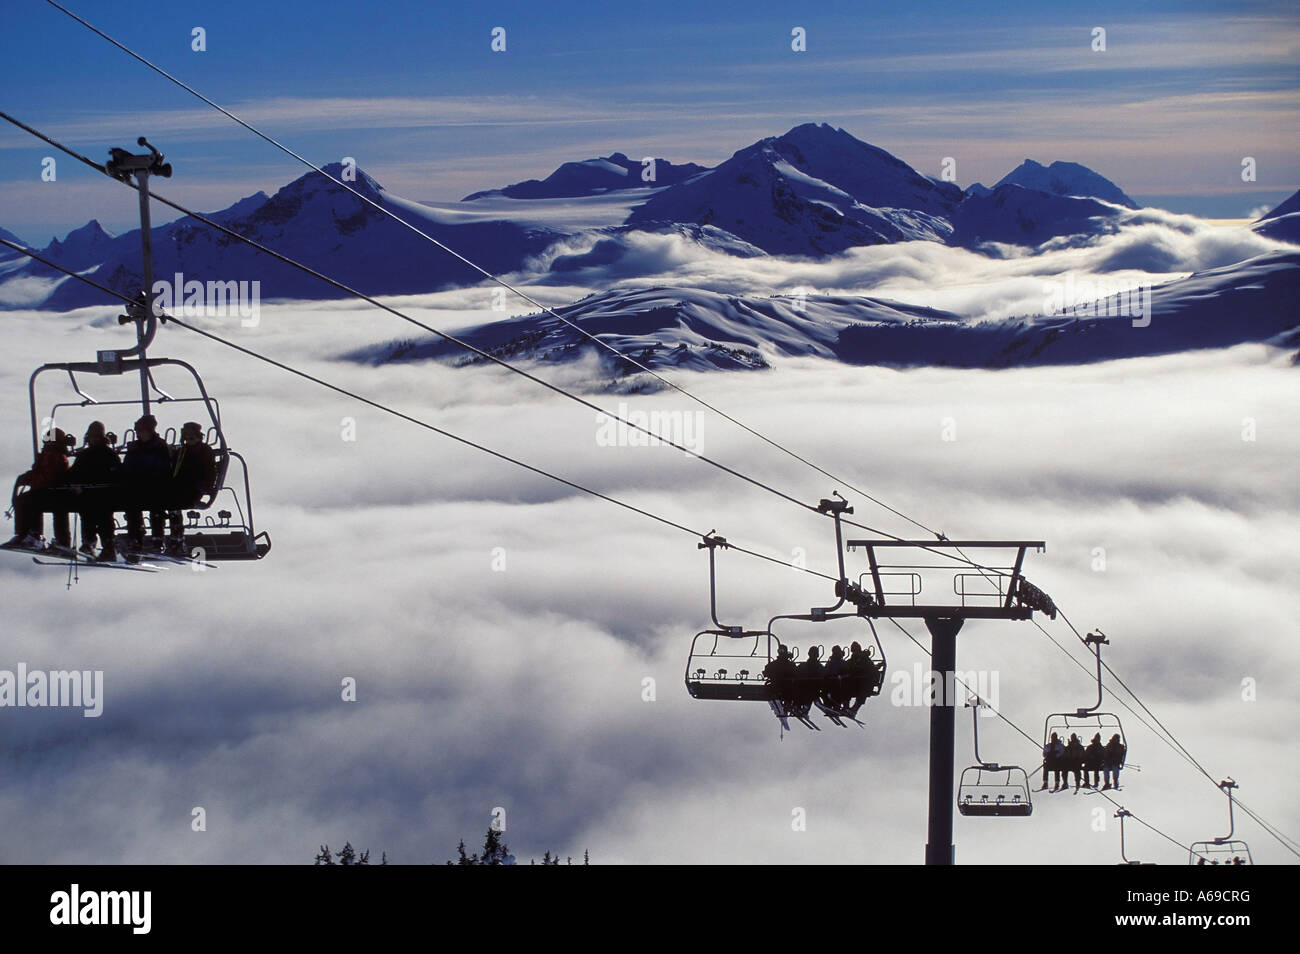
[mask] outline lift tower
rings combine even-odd
[[[957,635],[967,619],[1029,620],[1035,610],[1056,616],[1056,609],[1050,598],[1022,576],[1022,567],[1027,550],[1043,551],[1043,541],[953,541],[941,538],[938,542],[885,539],[847,541],[847,550],[865,549],[869,570],[861,575],[857,584],[846,583],[844,597],[857,605],[860,615],[875,618],[922,618],[931,635],[932,678],[936,680],[930,714],[928,837],[925,852],[925,864],[950,865],[954,863],[953,831],[955,756],[955,713],[960,701],[955,686]],[[954,563],[933,562],[933,558],[959,560],[960,571],[952,575],[952,602],[925,602],[925,584],[952,571]],[[965,556],[966,552],[1014,551],[1014,560],[996,556],[993,563],[977,562]],[[881,551],[886,551],[891,559],[883,562]],[[922,555],[908,558],[908,550]]]

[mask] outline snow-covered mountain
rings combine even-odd
[[[290,183],[268,198],[260,192],[210,216],[225,226],[368,294],[407,294],[476,282],[481,275],[368,205],[340,185],[313,171]],[[342,294],[317,279],[281,263],[188,217],[154,229],[155,276],[161,281],[180,271],[187,281],[261,281],[261,298],[337,298]],[[493,219],[458,219],[390,194],[365,172],[358,170],[353,187],[494,273],[510,271],[560,238],[560,232]],[[128,295],[141,287],[139,230],[111,238],[93,222],[56,245],[64,263],[81,270],[99,262],[91,277]],[[58,285],[42,307],[63,309],[104,302],[103,294],[69,278]],[[45,275],[38,262],[15,274]],[[323,168],[330,174],[342,179],[343,167],[338,163]]]
[[[762,369],[785,356],[810,356],[852,364],[1002,368],[1019,365],[1073,364],[1276,340],[1300,327],[1293,303],[1300,298],[1300,252],[1274,252],[1232,266],[1210,270],[1149,290],[1149,302],[1141,295],[1126,315],[1112,303],[1070,312],[976,323],[951,313],[863,296],[768,297],[732,296],[697,289],[664,287],[604,293],[556,310],[564,318],[647,367],[734,370]],[[610,376],[630,374],[632,366],[549,314],[539,313],[477,326],[458,335],[467,342],[502,359],[565,362],[595,355]],[[484,361],[447,341],[406,339],[352,354],[352,359],[378,363],[434,358],[468,366]]]
[[[1117,226],[1118,213],[1114,206],[1093,199],[1051,194],[1011,184],[1002,184],[985,195],[968,195],[951,216],[952,230],[950,243],[967,247],[975,247],[987,241],[1027,246],[1036,246],[1050,239],[1065,235],[1096,235],[1114,231]]]
[[[1274,240],[1300,245],[1300,190],[1293,194],[1257,221],[1251,228],[1256,232]]]
[[[1031,159],[1026,159],[1022,164],[1001,179],[993,188],[1006,184],[1013,184],[1054,195],[1087,197],[1096,198],[1132,209],[1140,207],[1114,183],[1089,168],[1074,162],[1055,161],[1049,166],[1045,166]]]
[[[628,254],[641,233],[674,234],[708,250],[747,258],[766,254],[820,259],[859,246],[919,240],[954,244],[997,255],[996,243],[1033,246],[1062,237],[1092,238],[1116,229],[1124,207],[1081,195],[1061,195],[1004,181],[993,191],[976,184],[967,189],[925,176],[894,156],[829,125],[808,123],[744,147],[714,169],[657,159],[654,185],[641,181],[642,164],[622,154],[564,164],[547,178],[478,193],[459,203],[418,203],[394,195],[361,170],[350,185],[493,274],[529,271],[535,281],[584,280],[596,283],[663,272],[665,260],[652,254]],[[479,282],[481,274],[372,208],[330,179],[312,171],[268,196],[259,191],[210,216],[220,223],[367,294],[411,294]],[[180,272],[188,281],[260,281],[262,299],[339,298],[337,290],[187,217],[154,229],[155,275],[162,280]],[[50,258],[129,295],[141,285],[138,231],[114,237],[92,221],[45,249]],[[11,258],[0,272],[0,304],[60,309],[102,302],[102,294],[40,265]],[[1027,161],[1012,176],[1028,177],[1034,168],[1050,175],[1043,187],[1125,195],[1108,181],[1076,163],[1054,163],[1049,169]],[[345,168],[336,163],[326,171],[342,179]]]
[[[707,168],[693,163],[675,164],[665,159],[655,158],[651,165],[630,159],[620,151],[605,157],[564,163],[544,180],[530,179],[498,189],[475,192],[461,200],[467,202],[491,196],[525,199],[568,198],[639,188],[657,188],[675,184],[707,170]],[[648,169],[653,169],[654,180],[646,181],[644,177]]]
[[[810,123],[798,126],[782,136],[766,138],[740,150],[713,170],[661,191],[632,211],[628,224],[677,222],[716,226],[771,254],[814,256],[838,252],[851,247],[915,239],[943,241],[952,230],[945,218],[963,197],[957,186],[932,181],[889,153],[854,138],[844,130]]]

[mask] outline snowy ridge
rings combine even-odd
[[[607,292],[556,310],[558,314],[648,367],[680,367],[698,370],[764,369],[777,356],[837,357],[837,342],[842,331],[861,319],[901,325],[910,321],[960,322],[959,317],[930,309],[857,297],[821,297],[803,300],[789,295],[766,298],[731,296],[693,288],[655,287],[635,291]],[[457,336],[483,350],[506,359],[526,358],[548,361],[570,361],[594,352],[610,370],[622,370],[619,359],[547,313],[540,313],[484,324]],[[352,358],[380,363],[391,360],[448,359],[469,365],[483,360],[444,340],[415,343],[407,340],[357,353]]]
[[[1115,305],[997,321],[973,322],[951,313],[863,296],[761,297],[731,296],[697,289],[666,287],[610,292],[585,299],[556,312],[620,352],[651,368],[677,367],[698,370],[760,370],[785,357],[811,357],[848,363],[900,366],[933,365],[992,369],[1023,365],[1083,363],[1274,340],[1300,326],[1300,317],[1289,304],[1300,298],[1300,253],[1276,252],[1232,266],[1214,269],[1150,290],[1148,314],[1118,314]],[[596,355],[605,372],[618,377],[635,369],[549,314],[540,313],[489,323],[461,333],[460,338],[502,359],[565,362]],[[349,355],[352,359],[375,363],[436,359],[467,365],[482,361],[449,342],[403,340]]]
[[[665,159],[654,158],[654,182],[643,181],[644,163],[629,159],[624,153],[616,152],[607,157],[564,163],[544,180],[530,179],[498,189],[475,192],[461,200],[467,202],[498,196],[521,199],[571,198],[639,188],[658,188],[671,185],[706,171],[706,167],[691,163],[675,164]]]

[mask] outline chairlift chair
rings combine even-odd
[[[34,370],[28,382],[33,454],[37,453],[45,436],[58,426],[73,435],[94,417],[105,418],[110,432],[119,435],[114,448],[122,453],[135,434],[131,423],[140,413],[185,408],[167,427],[160,423],[158,431],[173,445],[184,416],[204,418],[205,441],[212,449],[217,472],[213,484],[186,513],[185,553],[200,549],[203,561],[254,560],[263,558],[272,547],[268,533],[255,530],[247,463],[244,457],[229,446],[222,423],[219,400],[210,395],[197,370],[186,362],[169,358],[123,359],[109,353],[101,353],[99,362],[48,363]],[[85,391],[77,375],[115,376],[138,369],[146,383],[148,399],[98,399]],[[72,391],[80,400],[55,400],[44,419],[38,415],[37,380],[49,372],[63,372]],[[159,387],[154,378],[155,369],[171,367],[185,372],[192,390],[188,395],[175,396]],[[114,419],[113,411],[126,415],[130,420]],[[118,545],[125,550],[125,536],[119,536]],[[116,528],[124,533],[125,527],[119,519]]]
[[[1029,817],[1033,812],[1028,775],[1022,767],[1014,765],[1001,765],[996,762],[986,762],[980,758],[978,743],[978,726],[979,710],[986,704],[977,697],[973,703],[967,702],[972,711],[975,755],[976,764],[963,770],[958,789],[957,808],[962,815],[977,817]]]
[[[820,697],[821,679],[816,692],[808,692],[804,677],[794,676],[789,687],[773,685],[766,676],[767,666],[775,660],[783,644],[772,629],[779,620],[798,620],[816,623],[863,615],[859,612],[836,612],[847,602],[840,514],[854,512],[837,493],[838,500],[822,500],[818,509],[834,517],[841,579],[835,588],[840,599],[832,606],[811,608],[809,613],[776,615],[763,630],[747,630],[743,626],[723,624],[718,620],[716,592],[716,550],[728,548],[727,540],[711,530],[696,547],[709,550],[710,609],[714,627],[698,632],[692,641],[685,674],[686,691],[695,699],[767,702],[785,728],[792,717],[812,729],[819,728],[808,717],[814,702],[836,725],[845,726],[845,720],[857,721],[854,714],[822,704]],[[855,694],[866,698],[880,694],[887,662],[873,622],[868,618],[875,644],[876,678]],[[791,661],[799,659],[797,646],[791,652]]]
[[[1103,688],[1101,666],[1101,646],[1110,642],[1101,631],[1086,635],[1085,641],[1096,656],[1097,701],[1092,706],[1069,712],[1052,713],[1046,717],[1043,739],[1043,746],[1045,751],[1054,733],[1063,745],[1067,744],[1071,735],[1077,735],[1081,744],[1086,747],[1095,735],[1101,735],[1101,743],[1104,747],[1114,735],[1119,735],[1125,753],[1117,768],[1122,769],[1126,763],[1128,751],[1127,739],[1120,718],[1114,713],[1098,711],[1103,701]]]
[[[33,456],[39,452],[42,439],[68,416],[77,416],[70,409],[95,408],[94,415],[101,416],[100,409],[130,407],[142,415],[151,413],[151,403],[161,407],[190,404],[198,406],[206,441],[213,451],[217,478],[188,511],[184,542],[187,555],[199,550],[203,561],[261,559],[271,550],[270,536],[254,528],[247,464],[243,457],[228,446],[218,403],[209,393],[197,371],[186,362],[170,358],[149,358],[147,351],[165,317],[156,311],[153,289],[153,268],[148,183],[151,174],[170,178],[172,169],[159,151],[140,136],[138,143],[150,152],[136,155],[115,147],[106,171],[125,181],[135,178],[139,194],[143,276],[143,288],[118,319],[120,325],[134,324],[137,343],[127,350],[99,350],[95,361],[48,363],[36,369],[28,380]],[[116,399],[100,401],[83,390],[77,376],[118,377],[133,373],[140,377],[139,399]],[[78,400],[59,400],[43,421],[38,417],[36,387],[39,377],[49,372],[64,372]],[[172,366],[188,373],[194,387],[189,396],[176,397],[159,387],[155,380],[155,369]],[[178,436],[180,419],[158,429],[170,445]],[[114,449],[122,450],[133,433],[128,421],[121,421],[121,440]]]

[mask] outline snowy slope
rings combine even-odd
[[[1123,209],[1093,199],[1054,195],[1012,184],[1004,184],[985,195],[969,194],[952,215],[953,232],[951,243],[970,248],[986,241],[1026,246],[1036,246],[1054,237],[1079,234],[1096,235],[1114,231]]]
[[[648,366],[733,370],[768,367],[769,359],[780,355],[836,358],[839,335],[854,322],[866,319],[899,325],[911,321],[960,322],[959,317],[923,308],[858,297],[821,297],[802,303],[788,296],[765,298],[729,296],[699,289],[658,287],[628,292],[612,292],[589,297],[556,312],[613,347]],[[501,358],[567,361],[595,352],[609,371],[620,371],[619,360],[549,314],[538,313],[483,325],[460,334],[464,340]],[[414,343],[406,340],[353,355],[357,359],[377,362],[434,358],[472,364],[482,360],[443,340]]]
[[[1300,252],[1279,251],[1262,255],[1237,264],[1208,270],[1151,290],[1150,324],[1139,328],[1130,317],[1041,318],[1025,323],[988,365],[993,367],[1017,364],[1073,364],[1117,358],[1156,355],[1198,349],[1228,347],[1247,342],[1261,342],[1279,338],[1300,326],[1300,314],[1294,306],[1300,298]]]
[[[643,181],[643,164],[618,151],[607,157],[564,163],[544,180],[531,179],[509,185],[501,189],[480,191],[467,196],[462,201],[474,201],[482,198],[499,196],[528,200],[578,197],[644,187],[653,188],[669,186],[706,171],[705,167],[693,163],[675,164],[665,159],[654,159],[654,182]]]
[[[1258,220],[1252,227],[1254,231],[1269,238],[1293,244],[1300,244],[1300,189],[1298,191]]]
[[[0,227],[0,237],[12,242],[28,247],[26,241],[6,230]],[[0,246],[0,261],[13,257],[20,257],[21,253],[16,252],[4,246]]]
[[[1132,209],[1140,207],[1114,183],[1090,169],[1078,163],[1057,161],[1046,167],[1031,159],[1026,159],[1022,164],[995,184],[994,188],[1006,184],[1013,184],[1054,195],[1087,197],[1096,198]]]
[[[925,365],[984,368],[1047,364],[1072,364],[1228,346],[1277,338],[1300,325],[1294,302],[1300,299],[1300,253],[1276,252],[1151,289],[1149,324],[1142,315],[1051,315],[975,323],[950,313],[862,296],[815,296],[802,303],[788,296],[766,298],[730,296],[696,289],[660,287],[592,296],[556,311],[602,341],[648,366],[728,370],[764,368],[784,356],[808,356],[854,364]],[[460,334],[470,343],[506,360],[570,361],[596,353],[608,375],[627,374],[631,368],[549,314],[539,313],[478,326]],[[448,342],[404,340],[350,355],[352,359],[378,363],[435,358],[468,365],[482,361]]]

